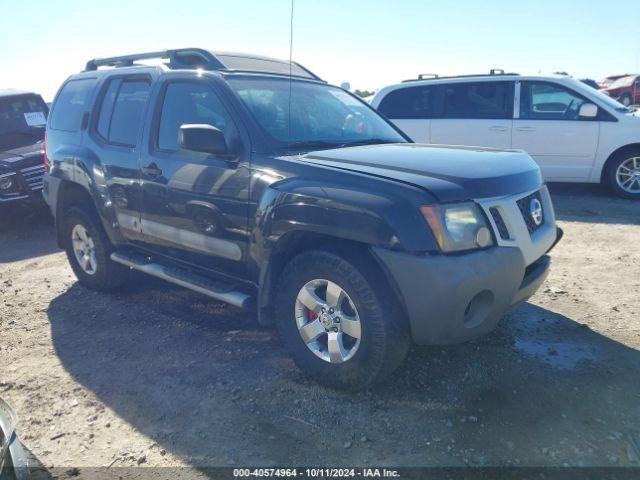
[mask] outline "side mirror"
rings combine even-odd
[[[185,124],[180,127],[178,137],[179,144],[183,149],[212,154],[219,155],[225,155],[229,153],[228,147],[223,133],[217,128],[211,125],[205,124]]]
[[[590,119],[597,117],[598,112],[598,108],[595,104],[591,103],[585,103],[580,106],[578,113],[579,118]]]

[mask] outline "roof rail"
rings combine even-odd
[[[220,69],[225,67],[212,53],[203,49],[191,48],[187,49],[164,50],[160,51],[103,58],[93,59],[87,62],[85,69],[87,71],[97,70],[101,66],[121,67],[134,65],[134,62],[141,60],[156,59],[169,59],[169,66],[172,68],[197,68]]]
[[[416,78],[404,80],[403,79],[402,83],[413,82],[427,79],[424,77],[431,77],[434,79],[447,79],[458,78],[481,77],[491,76],[508,75],[519,75],[518,73],[506,72],[502,69],[494,69],[489,70],[491,71],[487,74],[468,74],[464,75],[440,76],[436,74],[421,74]]]

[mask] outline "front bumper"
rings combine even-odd
[[[480,336],[494,329],[504,314],[533,295],[544,281],[549,273],[550,257],[545,254],[528,266],[519,248],[495,247],[490,249],[457,255],[420,256],[378,248],[372,250],[396,282],[406,309],[414,342],[418,344],[448,344],[466,341]]]
[[[42,202],[42,194],[43,184],[44,166],[41,162],[40,164],[32,165],[0,174],[0,177],[11,179],[13,185],[11,189],[6,191],[0,190],[0,205],[24,202]]]

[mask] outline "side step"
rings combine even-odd
[[[118,263],[178,285],[230,304],[240,308],[249,308],[253,298],[250,295],[234,290],[232,285],[222,282],[218,282],[203,276],[178,267],[164,265],[156,263],[144,256],[131,253],[117,252],[113,252],[110,257],[112,261]]]

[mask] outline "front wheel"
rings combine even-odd
[[[608,164],[605,174],[606,182],[611,190],[617,195],[624,198],[640,199],[640,150],[634,150],[619,155]]]
[[[277,324],[284,344],[300,369],[321,383],[334,388],[358,390],[379,382],[399,366],[405,357],[410,343],[410,337],[401,313],[389,290],[372,270],[357,268],[363,264],[326,251],[310,251],[298,255],[286,266],[280,279],[276,304]]]

